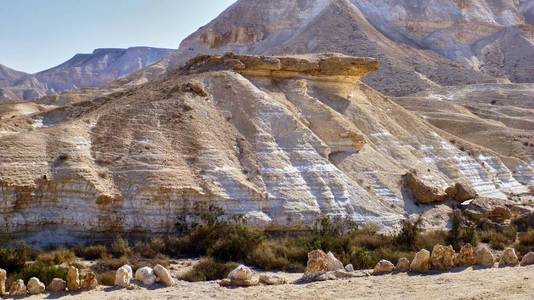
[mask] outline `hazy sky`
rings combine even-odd
[[[148,46],[170,48],[177,48],[181,40],[214,18],[236,0],[0,0],[0,64],[22,71],[32,73],[49,68],[65,61],[77,53],[89,53],[96,48],[122,48],[134,46]]]

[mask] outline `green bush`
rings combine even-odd
[[[40,279],[46,286],[55,278],[66,279],[66,271],[63,267],[53,266],[47,265],[43,263],[37,262],[38,263],[28,264],[18,272],[13,273],[11,277],[11,282],[18,279],[23,279],[26,283],[32,277],[36,277]]]
[[[180,275],[180,279],[191,282],[206,281],[218,280],[221,279],[226,278],[229,273],[239,265],[235,263],[221,263],[216,261],[212,258],[202,258],[201,261],[194,265],[192,269],[181,276]]]
[[[9,272],[15,272],[21,270],[25,265],[27,261],[31,261],[35,259],[36,254],[26,243],[22,242],[16,242],[13,248],[0,247],[0,266]]]
[[[108,251],[106,246],[102,245],[93,245],[87,246],[79,245],[81,246],[76,246],[74,249],[75,254],[79,257],[81,257],[88,260],[95,260],[105,258],[109,256]]]
[[[126,256],[132,253],[128,242],[126,239],[118,238],[111,244],[110,251],[113,256],[117,258],[118,257]]]
[[[355,269],[368,269],[372,268],[382,259],[376,252],[367,250],[362,248],[357,248],[352,251],[350,258],[350,262]]]
[[[74,252],[70,250],[64,248],[61,248],[50,251],[41,253],[37,256],[37,261],[46,265],[51,265],[70,264],[76,261],[76,256]]]

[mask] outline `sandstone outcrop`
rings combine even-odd
[[[328,258],[326,254],[321,250],[315,250],[308,253],[308,257],[307,266],[305,271],[304,276],[308,276],[313,275],[319,273],[323,273],[328,271]]]
[[[393,272],[393,271],[395,268],[394,264],[387,260],[383,260],[380,260],[375,266],[373,270],[373,275],[379,275]]]
[[[475,252],[477,264],[479,266],[487,268],[491,268],[493,267],[495,263],[495,259],[491,251],[487,246],[483,245],[479,245],[476,250]]]
[[[476,198],[478,195],[477,193],[471,185],[467,183],[463,182],[460,182],[455,184],[454,189],[454,196],[452,197],[455,201],[462,202],[472,199]]]
[[[506,248],[501,255],[499,262],[499,267],[504,267],[509,266],[513,267],[519,265],[519,260],[517,256],[514,248]]]
[[[243,265],[241,265],[229,273],[227,278],[221,282],[221,285],[226,286],[240,286],[245,287],[258,285],[260,280],[259,276],[257,276],[253,270]]]
[[[328,252],[327,255],[327,270],[329,271],[333,271],[340,270],[344,269],[343,263],[337,259],[333,253],[332,252]]]
[[[454,265],[460,267],[466,267],[475,265],[476,263],[475,249],[474,248],[471,244],[468,243],[463,246],[462,247],[457,255],[455,255],[454,260]]]
[[[6,294],[6,289],[7,273],[4,269],[0,269],[0,296],[2,296]]]
[[[533,265],[534,263],[534,252],[529,252],[523,256],[521,260],[521,266]]]
[[[67,283],[65,280],[58,278],[54,278],[47,287],[47,290],[51,293],[57,293],[65,291],[65,290],[67,287]]]
[[[28,293],[33,295],[38,294],[40,294],[45,292],[45,286],[38,278],[34,277],[30,278],[27,285],[27,289]]]
[[[149,267],[143,267],[136,270],[135,275],[135,280],[142,282],[145,285],[151,285],[155,283],[157,278],[155,274],[153,269]]]
[[[67,274],[66,279],[68,291],[72,292],[80,290],[81,286],[79,271],[76,267],[70,266],[67,270]]]
[[[435,245],[431,254],[431,264],[434,269],[441,270],[447,270],[451,269],[454,265],[454,260],[455,252],[452,246],[449,245],[448,247],[441,245]]]
[[[153,269],[154,273],[157,277],[161,283],[168,287],[172,286],[176,283],[175,282],[171,275],[170,271],[161,265],[157,264]]]
[[[11,297],[24,296],[28,293],[26,286],[23,280],[21,279],[17,279],[19,280],[14,281],[11,286],[10,289],[9,294]]]
[[[87,272],[81,285],[81,289],[88,290],[92,290],[97,288],[98,287],[98,283],[97,276],[94,272]]]
[[[432,183],[422,179],[412,172],[407,172],[404,176],[405,183],[412,193],[416,201],[420,203],[425,204],[445,201],[447,198],[447,193],[443,190],[436,186]]]
[[[132,270],[130,266],[128,265],[124,265],[117,270],[115,276],[115,285],[123,288],[127,288],[132,287],[130,283],[132,279]]]
[[[410,265],[410,270],[414,272],[423,273],[427,272],[430,268],[431,266],[430,253],[427,249],[423,249],[416,253],[416,254]]]
[[[400,272],[408,272],[410,269],[410,260],[404,257],[402,258],[400,258],[395,268],[395,271]]]
[[[266,285],[280,285],[287,284],[287,279],[284,277],[280,275],[274,274],[263,274],[259,276],[259,282]]]

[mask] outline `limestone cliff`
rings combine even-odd
[[[348,217],[360,224],[376,223],[385,230],[394,228],[407,214],[430,213],[436,206],[416,206],[412,195],[405,189],[402,176],[411,169],[425,182],[442,190],[460,181],[469,183],[479,195],[504,199],[513,194],[524,193],[527,189],[493,152],[474,146],[468,153],[441,137],[438,130],[356,79],[378,68],[375,60],[334,54],[269,57],[229,55],[221,56],[200,56],[165,77],[131,89],[87,101],[27,114],[21,113],[0,122],[0,227],[5,233],[21,234],[42,242],[67,241],[113,233],[166,233],[174,231],[177,218],[185,216],[191,218],[199,207],[214,204],[224,209],[226,215],[242,215],[253,225],[272,230],[304,229],[323,214]],[[442,227],[446,224],[447,206],[439,206],[440,218],[426,218],[427,227]]]

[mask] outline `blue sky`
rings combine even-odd
[[[0,63],[15,69],[31,73],[43,70],[62,63],[77,53],[89,53],[96,48],[122,48],[134,46],[148,46],[170,48],[177,48],[181,40],[214,18],[236,0],[0,0]]]

